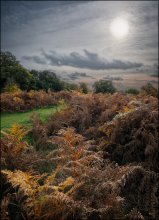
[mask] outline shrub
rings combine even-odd
[[[35,147],[38,151],[39,149],[43,150],[47,150],[49,146],[48,141],[47,143],[48,139],[48,131],[46,127],[42,122],[37,114],[33,114],[30,119],[32,123],[32,129],[30,133],[31,136]]]
[[[68,162],[72,161],[77,160],[81,157],[85,144],[84,145],[84,140],[82,136],[83,135],[76,134],[74,129],[72,128],[68,128],[64,130],[64,129],[59,130],[57,134],[59,135],[54,137],[50,140],[57,144],[59,148],[59,152],[58,155],[60,156],[61,162],[65,164]]]
[[[4,92],[11,93],[21,93],[22,91],[19,87],[19,85],[18,87],[16,83],[10,83],[6,85],[4,89]]]
[[[1,94],[1,111],[4,112],[9,112],[24,111],[32,109],[39,107],[42,107],[56,105],[61,98],[63,96],[57,96],[55,93],[51,92],[47,93],[42,90],[38,91],[31,90],[28,92],[24,92],[26,91],[20,92],[10,93],[6,92]]]
[[[37,156],[35,152],[34,151],[30,151],[30,153],[26,154],[25,153],[29,148],[29,147],[28,143],[24,140],[24,138],[29,131],[30,130],[25,130],[24,128],[17,124],[14,124],[9,130],[8,132],[1,131],[2,136],[1,141],[1,154],[2,152],[1,162],[2,168],[13,170],[18,168],[21,169],[26,170],[31,168],[32,166],[32,162],[37,160]]]
[[[156,171],[159,169],[157,161],[158,161],[158,134],[157,129],[158,131],[158,125],[157,120],[158,116],[157,111],[152,111],[152,112],[148,110],[143,108],[143,109],[134,110],[116,119],[114,123],[114,127],[111,136],[109,146],[106,147],[106,151],[110,153],[113,160],[117,161],[117,163],[122,164],[133,162],[141,163],[145,166],[152,170]]]

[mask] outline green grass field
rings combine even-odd
[[[35,113],[39,114],[40,118],[43,122],[47,120],[49,115],[61,110],[61,109],[65,107],[62,105],[58,105],[60,106],[46,107],[38,109],[31,110],[26,112],[18,113],[20,112],[8,113],[1,113],[1,129],[4,130],[8,129],[9,128],[15,123],[17,123],[25,126],[29,128],[31,125],[30,118],[33,113]]]

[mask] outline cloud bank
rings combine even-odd
[[[48,64],[54,66],[68,66],[78,68],[82,68],[94,70],[104,70],[117,69],[124,70],[143,67],[142,66],[144,65],[141,63],[133,62],[129,61],[125,61],[114,59],[110,61],[109,61],[103,57],[100,56],[96,53],[89,52],[88,50],[84,49],[82,54],[81,54],[77,52],[72,52],[68,54],[57,53],[56,51],[46,52],[43,49],[41,56],[25,56],[22,58],[28,61],[34,61],[35,63],[42,64]]]

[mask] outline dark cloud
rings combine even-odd
[[[158,74],[153,74],[150,76],[155,77],[159,78],[158,77]]]
[[[32,57],[28,56],[24,56],[23,58],[28,61],[33,61],[38,64],[46,64],[46,61],[42,58],[38,56],[30,56]]]
[[[145,73],[152,76],[157,77],[158,77],[158,65],[156,64],[152,64],[154,65],[145,65],[140,68],[139,68],[135,70],[134,69],[134,74],[135,72],[138,73]]]
[[[75,80],[81,78],[82,78],[85,77],[83,78],[87,77],[92,78],[92,76],[85,74],[87,73],[82,73],[77,72],[69,74],[66,76],[72,80]]]
[[[106,60],[104,57],[101,57],[96,53],[89,52],[89,51],[85,49],[83,55],[77,52],[73,52],[67,55],[65,54],[56,53],[55,51],[50,51],[52,52],[48,53],[43,50],[42,51],[42,57],[32,56],[24,56],[23,58],[28,60],[28,59],[32,60],[37,63],[39,63],[39,61],[47,61],[48,63],[49,64],[53,66],[69,66],[79,68],[83,68],[95,70],[117,69],[125,70],[128,69],[138,68],[143,66],[143,64],[134,62],[117,60],[115,59],[111,61]]]
[[[157,74],[159,73],[155,73],[150,76],[155,77],[157,77],[157,79],[159,75]]]
[[[151,76],[156,77],[158,77],[159,75],[159,68],[157,64],[154,64],[152,68],[153,70],[153,74],[151,74]]]
[[[147,82],[152,83],[158,84],[158,81],[156,80],[151,80]]]

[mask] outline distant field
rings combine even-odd
[[[33,113],[35,113],[39,114],[42,121],[46,121],[49,115],[58,111],[64,107],[61,105],[58,106],[48,107],[46,109],[46,107],[38,109],[31,110],[26,112],[18,113],[1,113],[1,129],[4,130],[9,128],[13,125],[11,124],[17,123],[23,125],[27,127],[31,127],[30,118]]]

